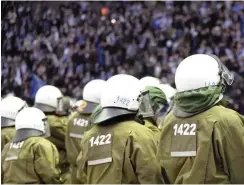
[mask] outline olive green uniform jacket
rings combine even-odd
[[[145,124],[144,125],[153,132],[156,138],[157,143],[159,143],[161,133],[160,129],[156,126],[149,120],[146,119],[144,120]]]
[[[21,142],[15,143],[9,143],[3,148],[1,162],[2,168],[2,183],[11,184],[58,184],[62,183],[60,180],[60,170],[58,167],[58,163],[59,159],[58,152],[55,146],[50,142],[44,138],[40,137],[30,137]]]
[[[49,127],[50,125],[50,130],[51,136],[47,138],[50,141],[57,147],[59,154],[59,166],[61,170],[61,173],[62,179],[64,182],[65,183],[69,183],[70,175],[69,168],[69,164],[67,159],[67,155],[65,145],[65,137],[67,130],[67,120],[68,120],[67,116],[57,117],[59,116],[51,115],[47,115],[48,121]]]
[[[9,127],[1,128],[1,151],[2,151],[4,146],[9,142],[12,140],[15,135],[16,131],[14,125],[13,127]]]
[[[67,153],[68,161],[70,165],[71,171],[70,183],[73,184],[78,184],[80,183],[76,177],[77,173],[77,168],[76,161],[81,149],[80,147],[81,141],[83,137],[85,132],[90,128],[88,118],[90,117],[90,113],[85,115],[78,112],[73,112],[69,118],[68,123],[68,125],[66,137],[66,149]]]
[[[96,125],[91,128],[91,130],[87,131],[82,141],[81,152],[77,160],[78,169],[77,176],[80,181],[86,184],[134,184],[132,183],[140,184],[154,184],[163,183],[163,181],[158,163],[156,160],[156,140],[152,131],[140,124],[134,121],[124,121],[115,124],[105,125]]]
[[[160,163],[164,176],[163,174],[166,183],[180,184],[197,184],[204,183],[219,184],[244,183],[244,129],[243,120],[237,112],[217,105],[208,110],[188,118],[178,118],[174,116],[172,112],[167,116],[162,130],[157,157],[157,159]]]

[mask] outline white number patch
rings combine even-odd
[[[173,128],[174,130],[174,135],[195,135],[196,133],[196,124],[194,123],[190,124],[186,123],[187,124],[175,124]]]
[[[24,143],[24,141],[20,141],[22,142],[15,143],[11,143],[10,145],[10,149],[13,148],[18,149],[22,147]]]
[[[96,137],[92,137],[90,140],[91,147],[93,147],[95,145],[99,146],[97,145],[103,145],[110,144],[111,142],[111,134],[106,134],[108,135],[100,135],[95,138]]]
[[[74,118],[74,120],[73,124],[81,127],[87,127],[88,125],[88,120],[84,119]]]

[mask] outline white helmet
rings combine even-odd
[[[62,107],[62,100],[63,96],[61,92],[58,88],[55,87],[50,85],[46,85],[42,87],[37,91],[35,98],[35,104],[34,106],[38,108],[44,112],[52,112],[56,111],[59,107]],[[63,109],[61,108],[59,109]]]
[[[156,86],[161,89],[165,94],[168,102],[169,103],[174,96],[176,92],[176,88],[175,90],[173,87],[172,88],[170,84],[160,84]]]
[[[97,80],[93,80],[87,83],[84,88],[83,93],[83,99],[86,101],[97,103],[100,103],[101,95],[101,93],[104,87],[105,82],[104,80],[96,79]]]
[[[20,111],[16,118],[15,126],[16,130],[16,135],[14,138],[14,142],[17,142],[25,139],[29,137],[38,136],[43,136],[47,134],[48,134],[49,130],[47,122],[47,119],[44,113],[40,110],[34,107],[27,107],[29,108],[24,108],[24,109]]]
[[[26,102],[21,99],[17,97],[12,96],[8,96],[1,101],[1,105],[0,109],[1,113],[1,127],[6,127],[13,126],[15,125],[15,121],[16,117],[20,110],[27,106]]]
[[[87,114],[91,114],[93,111],[97,106],[100,102],[101,97],[101,93],[104,88],[106,81],[98,79],[90,81],[86,84],[83,90],[83,99],[84,101],[79,102],[80,104],[78,108],[77,109],[80,113]]]
[[[94,119],[94,123],[100,123],[114,117],[117,117],[123,115],[132,114],[136,114],[140,104],[138,100],[140,93],[140,92],[143,88],[140,83],[138,79],[130,75],[124,74],[120,74],[114,76],[107,80],[105,88],[103,90],[101,98],[101,104],[102,110],[100,114]]]
[[[157,78],[149,76],[147,76],[140,79],[140,81],[141,85],[145,87],[148,86],[155,86],[159,84],[160,84],[160,80]]]
[[[9,93],[4,97],[6,98],[7,97],[11,97],[15,96],[14,93]]]
[[[196,54],[188,57],[183,60],[179,65],[176,71],[175,78],[175,82],[178,93],[179,92],[187,91],[201,88],[205,87],[218,85],[223,82],[224,79],[228,85],[231,85],[234,79],[234,76],[228,70],[220,61],[216,56],[209,55],[203,54]]]

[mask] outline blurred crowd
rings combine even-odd
[[[201,1],[197,2],[128,2],[124,1],[120,2],[10,2],[2,2],[2,48],[1,91],[3,96],[9,93],[13,93],[31,103],[33,99],[33,89],[36,81],[56,86],[66,95],[79,99],[82,98],[82,91],[84,84],[93,79],[106,79],[117,73],[126,73],[140,78],[148,75],[160,78],[163,83],[171,83],[174,87],[174,74],[177,66],[182,59],[194,53],[214,54],[220,57],[227,67],[235,72],[235,83],[227,91],[227,98],[231,103],[233,108],[244,114],[244,2],[229,1],[223,2],[205,2]]]

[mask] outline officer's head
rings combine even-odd
[[[40,110],[34,107],[28,107],[23,109],[17,114],[15,125],[16,130],[16,134],[13,140],[13,142],[18,142],[23,140],[29,137],[40,136],[49,136],[50,134],[49,128],[45,114]]]
[[[231,85],[234,79],[234,75],[231,73],[229,71],[222,63],[219,58],[213,55],[200,54],[196,54],[188,57],[183,60],[179,65],[176,71],[175,78],[175,82],[178,93],[179,92],[189,91],[211,86],[226,85],[224,84]]]
[[[62,110],[63,106],[63,96],[60,90],[57,88],[53,86],[49,85],[45,85],[38,90],[35,97],[35,104],[34,106],[39,109],[46,113],[56,112],[58,110]]]
[[[142,98],[141,97],[141,102],[137,116],[150,119],[155,125],[156,123],[156,119],[160,116],[164,116],[167,111],[169,105],[165,93],[159,88],[155,86],[147,86],[141,94]]]
[[[86,84],[83,90],[83,100],[76,103],[77,107],[76,106],[77,111],[83,114],[91,114],[95,109],[100,102],[101,97],[101,93],[104,88],[106,81],[98,79],[90,81]]]
[[[168,103],[170,103],[174,96],[176,92],[176,88],[175,90],[170,84],[160,84],[155,87],[157,87],[163,91],[166,96]]]
[[[1,101],[1,105],[0,109],[1,113],[1,127],[5,127],[14,126],[15,124],[15,120],[18,113],[25,107],[27,107],[27,106],[26,102],[21,99],[17,97],[12,96],[8,96]]]
[[[73,104],[74,104],[72,100],[69,96],[64,96],[63,99],[63,105],[62,109],[58,110],[57,109],[57,113],[56,111],[57,115],[63,116],[67,116],[72,112]]]
[[[135,115],[137,112],[139,108],[139,104],[140,104],[138,100],[142,87],[138,79],[130,75],[123,74],[119,74],[114,76],[107,80],[106,84],[102,92],[101,101],[101,106],[102,110],[101,111],[94,120],[95,125],[96,124],[101,123],[111,119],[114,118],[125,115]]]
[[[150,86],[155,86],[160,84],[160,80],[157,78],[149,76],[147,76],[142,78],[141,77],[140,82],[143,87]]]

